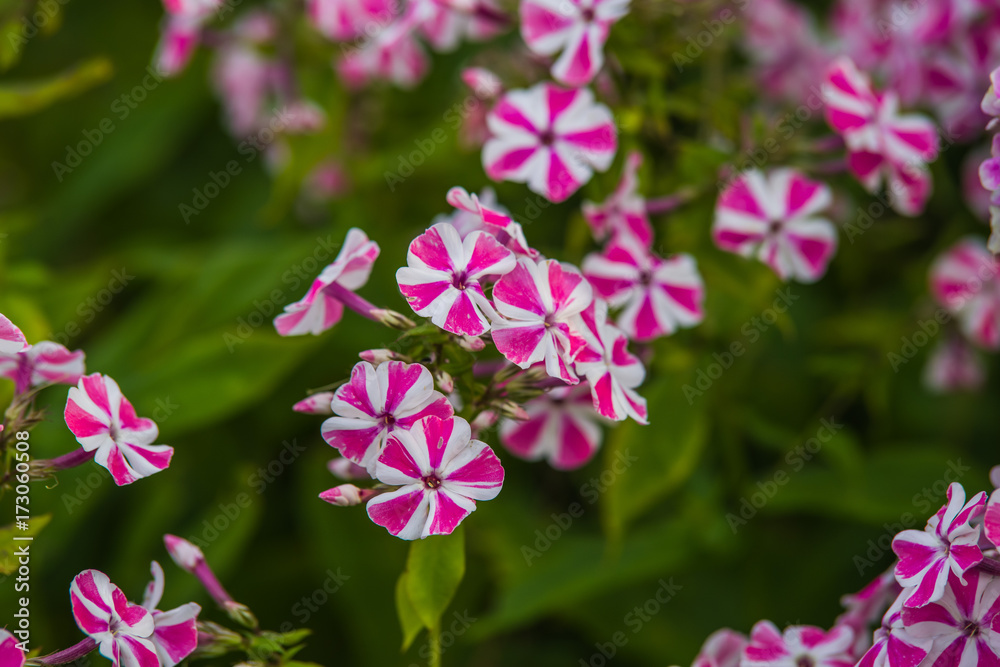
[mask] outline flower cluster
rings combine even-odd
[[[1000,535],[1000,493],[995,491],[988,501],[985,492],[967,500],[963,486],[954,482],[947,491],[947,503],[928,522],[925,530],[905,530],[896,535],[891,546],[899,559],[893,569],[875,579],[859,593],[843,597],[844,611],[829,631],[814,626],[793,626],[781,631],[767,620],[756,624],[748,637],[731,630],[721,630],[710,637],[694,663],[695,667],[773,667],[799,665],[833,667],[954,667],[1000,664],[1000,565],[996,543]]]
[[[168,468],[174,450],[170,446],[153,444],[158,437],[158,428],[152,420],[138,417],[134,408],[113,379],[97,372],[86,376],[84,351],[71,351],[57,343],[45,340],[30,346],[20,330],[0,314],[0,375],[14,382],[14,401],[8,413],[8,426],[13,431],[33,427],[41,418],[41,414],[33,410],[33,401],[38,392],[54,384],[71,385],[64,412],[65,423],[82,448],[53,459],[31,461],[32,478],[43,478],[57,471],[76,466],[92,459],[108,470],[117,486],[125,485]]]

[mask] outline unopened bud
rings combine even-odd
[[[439,369],[434,375],[436,383],[441,391],[446,394],[451,394],[454,390],[454,381],[451,375],[445,371]]]
[[[163,538],[167,551],[176,564],[187,572],[194,574],[199,565],[205,563],[205,558],[203,553],[200,548],[185,539],[169,534],[165,534]]]
[[[378,348],[363,351],[359,353],[359,357],[363,360],[373,364],[378,365],[385,362],[399,359],[399,355],[394,351],[386,348]]]
[[[373,309],[370,314],[378,321],[387,326],[401,330],[406,330],[414,328],[416,326],[414,322],[398,312],[386,309]]]
[[[256,629],[258,626],[258,621],[253,613],[246,605],[231,600],[224,603],[222,606],[231,619],[249,629]]]
[[[352,484],[343,484],[320,493],[319,496],[322,500],[334,505],[343,507],[359,505],[366,501],[375,494],[370,489],[362,489]]]
[[[496,423],[499,417],[496,411],[492,410],[484,410],[469,423],[474,434],[491,427]]]
[[[243,636],[219,624],[208,621],[197,621],[197,647],[191,658],[206,658],[219,657],[243,647]]]
[[[463,349],[474,352],[482,351],[486,346],[485,342],[482,338],[475,336],[461,336],[457,338],[458,345]]]
[[[362,479],[368,479],[370,476],[365,468],[344,457],[339,457],[330,460],[327,465],[329,471],[337,477],[345,480]]]
[[[334,397],[334,392],[318,392],[294,404],[293,410],[301,413],[319,415],[332,415],[333,411],[331,407],[331,403]]]
[[[494,403],[494,404],[500,415],[506,417],[519,421],[527,421],[531,416],[526,412],[522,406],[511,400],[500,400]]]

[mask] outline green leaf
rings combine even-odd
[[[29,529],[25,531],[21,530],[16,530],[14,524],[0,528],[0,574],[8,575],[14,572],[18,566],[18,561],[13,556],[17,549],[26,545],[30,545],[31,541],[15,541],[14,537],[35,537],[50,521],[53,515],[47,514],[33,517],[29,521]]]
[[[0,118],[29,114],[45,108],[60,100],[74,96],[98,84],[106,81],[111,77],[113,70],[111,62],[107,58],[98,57],[87,61],[65,72],[48,79],[17,83],[0,86]]]
[[[451,601],[465,573],[465,558],[464,531],[460,526],[453,534],[445,536],[433,536],[422,540],[414,541],[410,548],[406,571],[406,589],[415,612],[426,628],[434,628]]]
[[[420,617],[409,596],[407,588],[407,573],[403,571],[397,581],[395,596],[397,611],[403,635],[403,640],[401,650],[405,652],[411,645],[424,626],[423,622]]]

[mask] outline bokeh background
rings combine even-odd
[[[362,227],[383,249],[370,282],[360,293],[377,304],[409,312],[392,279],[410,240],[448,208],[443,197],[451,185],[477,190],[487,184],[477,150],[464,150],[442,114],[468,96],[458,72],[477,59],[478,46],[434,58],[430,77],[411,92],[381,86],[350,94],[328,66],[333,47],[306,35],[298,43],[302,87],[329,115],[321,134],[290,139],[291,164],[278,175],[238,151],[239,140],[227,135],[202,52],[183,76],[158,83],[124,118],[117,102],[145,78],[164,11],[158,2],[68,0],[55,30],[31,38],[0,84],[0,307],[32,340],[53,339],[86,351],[88,370],[110,374],[143,415],[158,419],[162,442],[177,448],[170,471],[119,489],[92,463],[32,487],[32,512],[52,516],[32,547],[32,640],[48,652],[79,640],[68,603],[68,583],[81,569],[98,568],[138,600],[154,558],[167,568],[166,606],[194,599],[220,620],[194,579],[171,564],[160,539],[167,532],[204,541],[204,552],[234,597],[250,606],[268,629],[289,622],[315,630],[300,658],[324,664],[420,665],[423,636],[403,655],[393,593],[408,548],[355,509],[331,508],[315,496],[337,482],[325,468],[334,453],[319,436],[320,419],[290,411],[307,390],[345,378],[361,350],[391,344],[391,331],[351,315],[320,338],[280,339],[269,324],[278,307],[301,297],[315,272],[314,251],[340,243],[349,227]],[[957,468],[969,492],[986,489],[1000,434],[996,358],[987,358],[992,377],[980,394],[934,395],[921,384],[924,363],[940,332],[895,371],[889,361],[934,313],[925,280],[932,259],[961,235],[986,233],[962,202],[958,182],[965,147],[949,148],[933,166],[936,195],[920,218],[903,220],[888,212],[852,243],[845,238],[827,276],[815,286],[791,286],[795,303],[772,324],[759,326],[782,286],[767,268],[715,250],[708,234],[721,165],[739,159],[738,120],[757,95],[733,46],[740,25],[728,26],[694,66],[678,73],[671,57],[698,28],[699,15],[666,2],[645,4],[614,28],[608,48],[619,62],[617,113],[622,148],[615,166],[565,204],[534,208],[537,197],[518,184],[501,184],[497,193],[545,255],[577,263],[593,247],[578,209],[583,197],[599,200],[614,187],[626,147],[644,150],[643,189],[650,196],[693,185],[701,195],[675,213],[655,218],[658,249],[694,253],[707,283],[706,322],[647,349],[651,426],[625,424],[609,430],[597,459],[572,474],[513,459],[490,434],[508,473],[503,493],[467,520],[468,573],[450,610],[477,619],[444,653],[446,665],[600,664],[595,646],[623,630],[628,640],[613,661],[620,665],[689,664],[706,635],[724,625],[746,632],[758,619],[831,626],[842,594],[856,591],[893,562],[887,538],[909,514],[920,524],[944,501],[944,474]],[[329,154],[341,158],[351,181],[349,191],[327,204],[304,204],[299,192],[303,174]],[[53,457],[77,446],[61,419],[66,388],[51,388],[40,397],[50,416],[31,436],[34,456]],[[392,192],[383,175],[439,127],[448,138]],[[179,210],[232,159],[243,169],[198,215],[185,222]],[[57,179],[53,165],[109,117],[114,126],[79,166]],[[690,401],[684,392],[737,340],[747,351]],[[682,588],[636,632],[628,614],[654,596],[663,579]],[[81,66],[28,112],[15,84],[54,77]],[[846,224],[874,200],[844,178],[837,220]],[[818,434],[823,418],[844,426],[807,461],[788,454]],[[625,451],[639,460],[595,495],[593,482]],[[305,605],[332,573],[349,577],[323,604]],[[731,520],[761,487],[775,492],[738,526]],[[575,501],[586,511],[565,530],[551,528]],[[116,271],[133,277],[112,299],[105,296]],[[0,583],[0,610],[13,609],[12,580]],[[498,39],[513,52],[520,39],[514,31]],[[10,494],[0,504],[4,517],[14,517]],[[757,119],[783,114],[784,110],[758,110]],[[546,529],[559,537],[541,550]],[[523,547],[540,550],[529,565]],[[769,486],[782,471],[788,483]]]

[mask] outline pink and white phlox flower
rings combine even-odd
[[[593,407],[589,385],[582,383],[574,387],[558,387],[543,395],[527,402],[523,406],[529,418],[525,421],[508,419],[500,423],[500,440],[507,450],[520,458],[528,460],[546,459],[552,467],[559,470],[572,470],[582,466],[592,459],[602,441],[602,432],[598,422],[598,416]]]
[[[981,347],[993,350],[1000,349],[1000,263],[978,237],[970,237],[960,241],[940,256],[931,267],[929,276],[931,292],[938,302],[957,318],[962,331],[970,341]]]
[[[162,611],[157,608],[162,598],[164,586],[164,574],[160,564],[153,560],[151,564],[152,578],[145,591],[142,607],[149,611],[153,619],[154,629],[150,637],[156,651],[161,667],[174,667],[194,651],[198,643],[197,618],[202,608],[197,604],[190,602],[168,611]]]
[[[15,393],[21,393],[30,388],[55,383],[75,385],[85,372],[84,352],[79,350],[71,352],[59,343],[44,341],[28,347],[19,353],[8,354],[0,352],[0,376],[13,380],[15,384]]]
[[[790,626],[782,633],[771,621],[761,621],[754,626],[750,635],[750,642],[744,651],[741,667],[800,667],[806,664],[816,667],[853,667],[855,661],[851,658],[850,651],[853,640],[853,631],[848,626],[840,625],[834,626],[829,632],[814,626]]]
[[[582,207],[583,216],[589,225],[596,241],[602,241],[610,235],[615,236],[622,234],[630,235],[647,248],[653,243],[653,231],[647,214],[645,198],[638,192],[638,170],[642,163],[642,155],[637,152],[630,152],[626,159],[621,179],[615,191],[601,204],[585,201]]]
[[[112,661],[114,667],[160,667],[160,660],[152,638],[155,628],[155,622],[151,613],[141,606],[128,602],[123,592],[111,582],[105,574],[96,570],[86,570],[75,577],[69,589],[73,616],[79,628],[97,643],[100,654]]]

